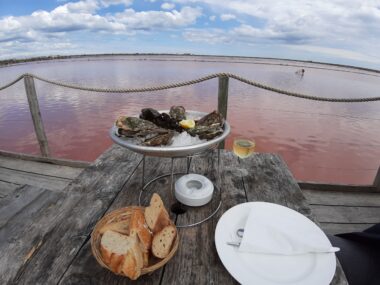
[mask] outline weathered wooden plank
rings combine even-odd
[[[229,79],[229,77],[227,76],[220,76],[218,82],[218,111],[222,114],[225,119],[227,119],[228,99]]]
[[[198,226],[189,228],[180,229],[179,232],[181,239],[178,252],[173,258],[170,264],[166,266],[161,285],[162,284],[238,284],[224,267],[220,260],[216,251],[214,238],[216,225],[220,217],[226,210],[235,205],[241,203],[246,202],[245,192],[239,170],[239,164],[237,159],[230,152],[222,152],[220,169],[221,169],[222,206],[216,215],[210,220]],[[216,153],[210,156],[195,158],[192,164],[191,172],[193,172],[205,175],[215,182],[217,178],[216,167],[217,166]],[[209,212],[209,205],[194,209],[183,215],[179,215],[177,219],[177,224],[187,224],[196,222],[205,217]],[[213,198],[213,207],[218,200]]]
[[[344,206],[369,206],[376,207],[376,206],[380,207],[380,193],[345,192],[337,191],[329,191],[307,190],[302,190],[302,192],[306,198],[309,204],[319,205]]]
[[[222,114],[225,119],[227,119],[228,101],[229,80],[229,76],[220,76],[218,80],[218,111]],[[223,149],[224,147],[224,142],[220,143],[219,147]]]
[[[248,171],[243,177],[248,200],[249,201],[261,201],[270,202],[286,206],[295,210],[314,220],[311,214],[310,208],[297,183],[288,169],[286,165],[280,157],[274,154],[267,154],[259,153],[241,161],[241,165]]]
[[[29,76],[24,76],[24,81],[25,89],[26,93],[33,122],[36,135],[38,141],[40,146],[41,154],[46,157],[50,156],[50,151],[48,145],[48,141],[46,136],[42,119],[35,87],[33,77]]]
[[[61,200],[61,205],[58,209],[57,216],[57,221],[54,229],[49,232],[49,237],[42,241],[41,245],[32,258],[20,269],[16,279],[13,280],[14,283],[23,284],[57,284],[79,251],[85,244],[94,225],[109,207],[126,182],[131,176],[140,162],[140,156],[118,146],[114,145],[100,157],[96,160],[94,164],[87,168],[64,190],[65,198]]]
[[[380,207],[362,207],[348,206],[350,207],[342,206],[333,206],[315,205],[311,205],[312,210],[319,222],[348,223],[380,223]]]
[[[320,223],[321,227],[325,233],[333,235],[342,233],[359,232],[360,232],[374,225],[372,224],[355,224],[349,223],[351,224],[333,223]]]
[[[65,166],[51,164],[47,163],[39,162],[24,160],[20,159],[10,158],[0,156],[0,167],[32,173],[39,174],[46,176],[52,176],[69,179],[74,179],[82,172],[83,168],[77,168]]]
[[[288,169],[285,162],[277,155],[273,154],[267,154],[259,153],[241,161],[241,165],[248,171],[247,175],[243,175],[243,179],[248,201],[262,201],[274,203],[286,206],[299,212],[318,224],[317,218],[313,215],[311,210],[296,181]],[[337,261],[337,268],[331,284],[348,284],[346,278],[338,260]]]
[[[87,167],[92,163],[85,161],[74,160],[58,158],[46,157],[39,156],[28,154],[24,154],[20,153],[1,150],[0,151],[0,155],[4,157],[15,158],[32,161],[43,162],[50,163],[56,165],[60,165],[78,168],[83,168]]]
[[[4,226],[8,221],[11,218],[29,204],[39,197],[45,190],[45,189],[33,187],[28,187],[27,185],[23,185],[14,190],[10,195],[0,201],[0,228]]]
[[[0,202],[0,250],[2,254],[0,256],[0,278],[1,284],[12,283],[17,276],[21,272],[24,265],[40,247],[47,234],[54,226],[57,215],[57,209],[60,205],[60,199],[64,194],[27,185],[23,185],[17,189]]]
[[[362,185],[340,184],[329,184],[314,182],[308,182],[298,181],[299,186],[302,190],[306,189],[307,190],[313,190],[334,191],[355,192],[376,192],[377,190],[375,186],[373,185]]]
[[[376,189],[376,190],[380,192],[380,167],[379,167],[373,183],[373,185]]]
[[[19,184],[11,183],[10,182],[0,181],[0,198],[4,198],[5,197],[11,193],[20,186]]]
[[[21,171],[14,170],[6,168],[0,167],[0,180],[7,182],[21,185],[26,184],[55,191],[60,191],[66,187],[70,183],[71,179],[47,176]]]
[[[90,241],[87,241],[61,279],[60,284],[106,284],[110,285],[115,284],[159,284],[164,269],[156,270],[153,274],[141,276],[137,281],[131,281],[127,278],[118,276],[100,266],[92,255]],[[141,186],[142,176],[142,169],[141,165],[139,168],[128,181],[121,192],[117,196],[107,212],[130,205],[138,205],[138,198]],[[170,160],[163,158],[151,158],[146,158],[146,174],[147,180],[161,174],[166,173],[170,170]],[[168,179],[163,179],[155,182],[150,191],[158,191],[163,200],[168,208],[170,199]],[[184,168],[180,160],[175,160],[175,169]],[[171,261],[167,266],[170,266],[174,263]],[[148,194],[146,197],[149,198]]]

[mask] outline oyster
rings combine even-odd
[[[150,121],[144,120],[134,117],[120,116],[116,121],[116,123],[115,123],[118,128],[118,133],[121,135],[133,137],[134,136],[140,132],[144,131],[145,132],[151,130],[157,129],[158,127]]]
[[[200,139],[205,139],[209,140],[214,138],[220,135],[224,132],[223,127],[224,123],[224,119],[222,115],[217,111],[213,111],[213,112],[206,115],[197,121],[194,128],[186,130],[190,135],[194,136],[198,135]]]
[[[178,122],[186,119],[186,115],[185,114],[186,112],[184,107],[182,106],[172,106],[170,109],[170,113],[169,111],[170,116]]]
[[[224,124],[224,119],[222,115],[218,111],[214,110],[214,111],[206,115],[200,119],[196,121],[196,125],[199,126],[210,126],[215,124],[219,124],[222,128]]]
[[[141,144],[149,146],[167,145],[171,140],[174,134],[174,132],[170,130],[159,127],[153,123],[149,121],[134,117],[121,116],[117,119],[116,124],[118,128],[117,135],[122,136],[136,138]]]
[[[160,113],[156,110],[151,108],[144,108],[146,109],[142,109],[141,113],[140,118],[152,122],[156,125],[163,128],[174,130],[175,130],[182,133],[183,129],[176,120],[166,113]]]
[[[152,108],[145,108],[141,110],[140,118],[146,120],[153,122],[154,122],[155,119],[160,116],[160,113],[156,110]]]

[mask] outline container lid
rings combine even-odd
[[[197,174],[188,174],[181,177],[176,181],[175,186],[175,194],[177,199],[182,203],[186,205],[193,206],[200,206],[208,203],[211,199],[213,194],[214,188],[213,184],[207,177]]]

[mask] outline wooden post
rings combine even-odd
[[[376,175],[374,181],[373,186],[374,186],[376,190],[380,192],[380,167],[379,167]]]
[[[227,119],[228,99],[229,78],[228,76],[227,76],[219,76],[218,95],[218,111],[222,114],[225,119]],[[225,140],[219,144],[219,148],[224,149],[225,144]]]
[[[33,77],[26,75],[24,78],[24,83],[27,97],[32,118],[36,135],[40,146],[40,150],[43,157],[49,157],[50,153],[42,119],[40,111],[36,92]]]

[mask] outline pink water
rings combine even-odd
[[[285,160],[296,178],[300,180],[339,183],[371,184],[380,164],[380,102],[362,103],[325,103],[293,98],[255,88],[230,79],[228,114],[228,120],[232,127],[232,132],[227,141],[227,147],[231,148],[232,138],[238,135],[256,139],[257,151],[279,153]],[[230,72],[275,87],[312,95],[342,98],[379,96],[380,74],[376,73],[326,65],[275,60],[234,58],[163,56],[115,56],[29,63],[0,68],[0,86],[27,72],[54,80],[95,87],[121,88],[151,86],[193,79],[215,72]],[[208,112],[217,108],[217,78],[197,85],[157,92],[129,94],[115,94],[93,93],[69,89],[35,81],[42,115],[51,151],[55,157],[92,161],[112,144],[107,133],[115,118],[122,114],[137,114],[141,108],[148,106],[159,109],[166,109],[175,104],[182,105],[189,109]],[[22,81],[0,93],[0,150],[39,154],[39,148],[36,139]],[[305,74],[302,78],[294,73],[301,68],[305,68]]]

